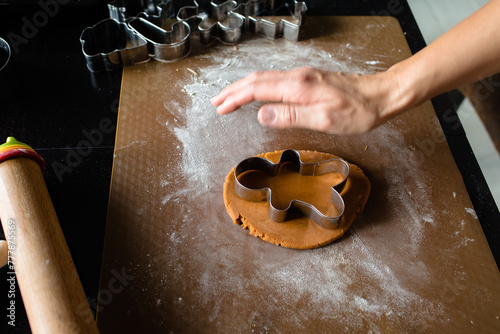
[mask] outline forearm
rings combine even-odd
[[[430,98],[468,83],[474,82],[500,71],[500,0],[491,0],[489,3],[415,55],[402,62],[395,65],[388,71],[397,77],[399,90],[395,95],[399,101],[395,102],[393,112],[398,113],[420,104]]]
[[[349,134],[369,131],[395,116],[414,107],[439,94],[485,77],[500,71],[500,30],[497,23],[500,19],[500,0],[491,0],[488,4],[420,52],[385,71],[369,75],[341,74],[309,68],[304,68],[288,71],[272,71],[256,72],[228,86],[211,100],[219,114],[227,114],[252,101],[269,101],[258,111],[258,118],[262,125],[278,128],[305,128],[340,134]]]

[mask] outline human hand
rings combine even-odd
[[[230,113],[242,106],[253,101],[267,101],[272,102],[261,107],[257,116],[260,123],[265,126],[280,128],[304,128],[338,134],[348,134],[366,132],[381,124],[401,109],[398,104],[397,76],[389,71],[370,75],[347,74],[337,73],[306,67],[288,71],[273,71],[255,72],[223,89],[217,96],[213,97],[211,101],[221,115]]]

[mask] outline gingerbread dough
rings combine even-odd
[[[309,219],[298,214],[289,214],[285,222],[279,223],[272,221],[269,217],[269,207],[267,201],[257,202],[252,202],[244,200],[237,195],[234,188],[234,168],[230,171],[225,180],[223,193],[226,208],[228,213],[235,223],[249,230],[251,234],[265,241],[288,248],[303,249],[316,248],[328,244],[341,237],[356,218],[363,210],[370,192],[371,184],[360,168],[349,163],[350,171],[345,187],[341,194],[345,203],[345,211],[339,227],[331,230],[322,228]],[[302,176],[285,165],[279,175],[266,181],[270,183],[273,194],[273,203],[286,207],[292,198],[300,199],[312,204],[323,213],[330,216],[337,215],[337,211],[330,201],[331,186],[341,179],[341,174],[331,173],[320,176]],[[318,162],[337,157],[331,154],[313,151],[299,151],[303,162]],[[282,151],[267,152],[261,156],[277,164]]]

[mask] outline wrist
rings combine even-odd
[[[372,110],[376,110],[378,119],[375,126],[379,125],[401,113],[405,112],[418,104],[415,94],[407,82],[403,82],[401,78],[402,74],[396,65],[385,71],[364,77],[365,96],[372,106]]]
[[[385,83],[383,86],[386,92],[385,108],[381,112],[382,117],[390,118],[396,115],[409,110],[421,104],[426,100],[426,93],[418,88],[423,86],[418,83],[418,78],[414,75],[418,75],[418,71],[409,71],[405,63],[397,63],[386,71],[381,73],[382,79]]]

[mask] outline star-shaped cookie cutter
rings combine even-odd
[[[276,222],[284,222],[290,209],[298,211],[321,227],[327,229],[334,229],[338,227],[345,209],[344,201],[340,193],[343,189],[349,175],[349,165],[342,159],[336,158],[314,163],[308,163],[302,162],[299,151],[289,149],[282,152],[278,163],[273,163],[267,159],[260,157],[250,157],[240,162],[236,167],[234,172],[235,184],[235,190],[238,195],[245,200],[254,202],[267,201],[269,205],[269,215],[271,219]],[[272,177],[278,175],[281,167],[286,163],[291,163],[298,167],[298,174],[303,175],[317,176],[333,172],[340,173],[344,178],[337,184],[332,186],[331,196],[330,200],[335,206],[340,213],[336,216],[326,216],[311,204],[297,199],[292,199],[289,205],[284,209],[279,209],[272,205],[272,192],[270,187],[256,188],[244,184],[240,181],[239,176],[248,171],[258,171],[263,172]]]

